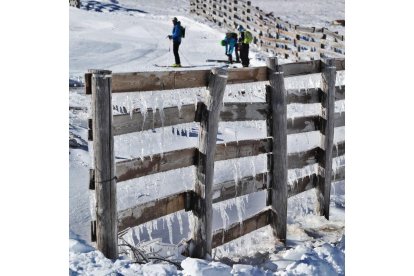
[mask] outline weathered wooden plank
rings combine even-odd
[[[298,103],[306,104],[313,103],[318,103],[320,102],[319,93],[320,95],[319,88],[312,88],[310,89],[293,89],[287,90],[287,96],[286,101],[287,99],[287,104]]]
[[[340,127],[345,126],[345,112],[340,112],[342,113],[334,113],[334,127]],[[319,121],[317,124],[317,120],[315,120],[316,128],[315,130],[320,130],[320,131],[323,135],[326,131],[327,124],[327,120],[321,117],[318,117],[318,121]]]
[[[294,41],[296,45],[299,45],[309,47],[321,48],[321,43],[319,42],[315,42],[298,39],[295,39]]]
[[[159,109],[154,110],[150,107],[144,116],[139,110],[134,111],[132,115],[128,114],[117,115],[113,116],[113,129],[114,135],[120,135],[140,131],[152,129],[186,123],[195,122],[195,111],[194,104],[187,105],[183,105],[180,109],[177,107],[169,107],[162,109],[163,115],[161,114]]]
[[[286,92],[284,82],[284,73],[278,65],[277,58],[268,58],[267,63],[269,71],[269,80],[272,92],[271,99],[272,116],[273,152],[272,157],[273,159],[271,171],[272,176],[272,180],[270,184],[271,192],[271,201],[272,209],[275,214],[271,216],[271,223],[275,237],[285,243],[286,242],[287,224],[287,166],[288,162],[287,151],[287,113]]]
[[[343,86],[336,86],[335,89],[335,101],[341,100],[345,100],[345,85],[341,85]]]
[[[202,87],[203,86],[207,86],[208,84],[208,79],[209,73],[208,75],[209,70],[197,70],[191,70],[189,71],[176,71],[174,75],[174,83],[175,89],[180,88],[189,88],[198,86]]]
[[[269,111],[269,104],[261,102],[247,103],[246,102],[240,103],[234,103],[226,102],[220,114],[220,121],[235,121],[258,120],[265,120]]]
[[[246,219],[241,223],[238,222],[233,224],[226,229],[221,229],[214,231],[212,243],[213,248],[221,245],[231,241],[269,224],[269,219],[271,211],[270,209],[266,209],[253,216]]]
[[[284,77],[289,77],[302,75],[320,73],[321,71],[321,61],[319,60],[316,60],[312,61],[306,61],[293,63],[285,64],[281,65],[281,69],[284,73]]]
[[[197,196],[197,201],[193,207],[194,221],[192,225],[192,240],[189,252],[191,257],[200,258],[204,258],[211,255],[212,245],[212,218],[213,214],[212,207],[212,190],[214,175],[214,166],[216,147],[216,142],[220,112],[223,105],[223,98],[228,78],[228,73],[226,69],[222,68],[214,68],[210,75],[208,87],[211,97],[207,107],[201,112],[199,142],[199,149],[197,157],[195,192]]]
[[[291,197],[311,189],[316,187],[318,179],[318,175],[314,174],[305,177],[294,180],[293,183],[289,184],[288,187],[288,197]]]
[[[273,164],[273,160],[274,159],[269,156],[267,158],[267,168],[268,174],[266,186],[267,190],[266,202],[266,206],[268,206],[272,204],[272,198],[271,185],[273,182],[272,172]],[[267,137],[273,137],[273,127],[272,112],[269,112],[268,117],[266,121],[266,129]],[[273,90],[271,86],[270,85],[266,85],[266,95],[265,93],[266,102],[270,104],[272,103],[272,98]],[[269,142],[270,146],[269,151],[273,152],[273,144],[270,140]],[[271,74],[273,71],[269,69],[267,74]]]
[[[336,57],[335,62],[336,71],[340,71],[345,70],[345,58],[337,58]]]
[[[260,67],[238,68],[230,69],[228,72],[228,79],[227,83],[229,84],[240,83],[251,82],[264,81],[268,80],[267,74],[267,70],[265,66]]]
[[[332,151],[332,158],[333,158],[344,155],[345,153],[345,141],[339,143],[334,145]],[[324,165],[326,163],[325,160],[325,153],[323,149],[319,148],[318,147],[317,160],[319,163],[321,168],[325,168]]]
[[[131,92],[174,89],[187,88],[191,88],[207,86],[208,80],[209,70],[193,70],[189,71],[161,71],[147,72],[119,73],[113,74],[112,93],[125,92]],[[228,69],[228,84],[262,81],[268,80],[267,69],[264,65],[259,67],[241,68]],[[283,71],[286,77],[296,76],[317,73],[321,73],[320,60],[301,62],[281,65]],[[296,50],[288,50],[280,48],[272,47],[271,50],[294,56],[297,55]],[[337,71],[345,69],[345,59],[336,59]],[[263,48],[269,47],[262,45]]]
[[[345,180],[345,166],[342,166],[333,171],[332,178],[332,182],[341,181],[341,180]]]
[[[268,153],[271,148],[272,138],[264,138],[259,140],[245,140],[229,142],[225,144],[217,144],[216,149],[215,157],[215,161],[218,161],[231,159],[244,157],[253,156],[260,154]]]
[[[134,132],[186,123],[197,121],[195,117],[196,112],[193,103],[189,105],[183,105],[180,110],[178,107],[169,107],[163,109],[164,115],[164,122],[163,122],[158,108],[155,113],[160,115],[154,115],[153,109],[148,109],[145,116],[138,110],[133,113],[132,118],[130,114],[113,115],[113,133],[115,136]],[[267,103],[242,103],[225,103],[223,109],[220,114],[220,121],[235,121],[258,120],[265,120],[270,108]],[[319,89],[303,89],[299,90],[288,90],[287,101],[289,104],[294,103],[300,103],[307,104],[320,102],[318,93]],[[315,120],[314,116],[288,119],[288,134],[298,133],[306,131],[312,131],[316,129],[311,123]],[[335,116],[335,127],[343,126],[345,121],[345,115],[337,113]],[[337,87],[336,100],[341,100],[345,98],[344,89],[344,85],[341,88]]]
[[[114,165],[114,143],[112,131],[112,113],[111,90],[111,71],[103,70],[88,70],[91,75],[92,109],[92,115],[93,137],[94,144],[93,148],[94,152],[94,170],[96,198],[96,215],[97,219],[96,226],[96,233],[97,249],[103,253],[107,258],[114,259],[118,258],[117,218],[116,183]]]
[[[325,28],[324,27],[322,32],[327,35],[332,36],[332,37],[342,41],[344,41],[345,37],[344,39],[344,36],[331,31]]]
[[[309,89],[291,89],[287,90],[287,102],[288,104],[297,103],[308,104],[313,103],[317,103],[321,102],[320,97],[320,95],[324,92],[319,88],[313,88]],[[336,101],[345,99],[345,86],[336,86],[335,89],[336,89],[335,98]]]
[[[327,95],[320,100],[324,101],[321,105],[325,107],[322,115],[326,121],[323,133],[325,137],[324,142],[324,162],[320,164],[325,168],[325,175],[324,182],[318,183],[318,187],[317,191],[321,215],[324,215],[326,219],[329,219],[330,195],[332,172],[332,154],[334,134],[335,120],[334,106],[335,100],[335,84],[336,76],[335,59],[328,59],[323,63],[322,84],[322,89]]]
[[[152,90],[156,90],[175,89],[174,80],[174,76],[175,72],[171,71],[161,71],[157,72],[147,72],[125,73],[121,73],[113,74],[112,91],[113,93],[120,92],[149,91]]]
[[[89,95],[92,94],[91,85],[91,81],[92,73],[85,73],[84,77],[85,81],[85,94]]]
[[[319,175],[313,174],[312,175],[301,178],[294,180],[292,184],[288,185],[288,197],[291,197],[311,189],[316,188],[317,188],[318,182],[324,182],[324,177]],[[345,166],[338,168],[332,175],[332,182],[341,181],[341,180],[345,180]]]
[[[166,152],[162,154],[155,154],[152,156],[146,156],[143,158],[138,158],[130,160],[127,160],[116,163],[116,176],[119,182],[129,180],[135,178],[157,173],[163,172],[175,169],[186,167],[194,165],[194,159],[197,153],[197,148],[188,148],[186,149],[178,150],[174,151]]]
[[[318,116],[308,116],[306,117],[292,118],[288,118],[287,123],[287,135],[294,134],[308,132],[318,130],[318,124],[320,121],[320,117]]]
[[[135,206],[122,211],[118,212],[118,231],[123,231],[129,227],[133,227],[147,222],[179,211],[185,209],[185,204],[186,192],[182,192],[182,193],[171,195],[167,197],[158,199]]]
[[[241,196],[260,191],[266,189],[267,183],[267,173],[261,173],[254,176],[248,176],[243,178],[238,181],[237,186],[234,180],[230,180],[216,185],[213,188],[213,203],[215,203],[230,199]]]
[[[317,147],[312,149],[302,152],[288,154],[288,164],[287,169],[290,169],[301,168],[305,166],[310,165],[317,163],[318,163],[319,160],[317,158],[320,151],[320,147]]]

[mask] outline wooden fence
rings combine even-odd
[[[345,58],[345,39],[343,35],[330,31],[326,28],[304,27],[292,24],[287,21],[283,21],[278,17],[274,17],[272,13],[266,13],[258,7],[251,6],[251,1],[237,0],[190,0],[190,11],[234,32],[238,25],[242,25],[246,29],[250,31],[254,37],[253,43],[257,45],[260,49],[272,53],[281,57],[295,61],[320,59],[328,57],[335,58]]]
[[[118,73],[102,70],[90,70],[85,74],[86,94],[92,94],[92,117],[90,121],[89,140],[93,140],[94,158],[94,167],[91,171],[90,188],[96,190],[96,221],[92,222],[92,238],[97,241],[97,248],[110,258],[117,258],[117,232],[182,210],[192,211],[196,218],[191,230],[190,256],[202,258],[211,253],[211,249],[269,224],[273,227],[275,236],[282,241],[286,241],[287,198],[317,187],[321,215],[329,219],[330,188],[332,179],[344,180],[344,169],[332,172],[332,158],[343,155],[345,151],[345,142],[333,145],[333,128],[345,125],[345,113],[334,113],[334,102],[345,98],[345,87],[335,86],[336,70],[345,70],[345,59],[318,60],[278,65],[277,58],[268,58],[268,66],[250,68],[230,69],[216,68],[209,70]],[[113,136],[190,122],[200,122],[200,142],[198,148],[187,148],[114,163]],[[181,168],[196,165],[196,181],[194,190],[188,190],[151,201],[117,212],[116,204],[116,183],[153,174]],[[198,102],[195,110],[195,104],[164,108],[164,120],[146,120],[138,109],[131,115],[112,115],[111,93],[178,89],[196,87],[208,87],[211,97],[210,103]],[[212,230],[212,204],[267,189],[267,208],[240,223],[231,224],[227,229]],[[237,181],[227,181],[213,186],[214,161],[253,156],[267,153],[268,163],[267,172],[245,177]],[[216,144],[218,121],[242,121],[246,120],[267,120],[267,138]],[[266,85],[266,102],[247,103],[243,102],[222,103],[226,84],[254,82],[269,81],[270,85]],[[306,132],[318,130],[325,136],[323,146],[297,153],[287,154],[287,135]],[[322,72],[322,89],[285,90],[284,78]],[[287,103],[321,103],[324,111],[322,115],[287,119]],[[317,173],[299,179],[292,185],[288,185],[287,174],[289,169],[300,168],[318,163],[320,167]],[[152,109],[148,109],[147,118],[151,118]]]

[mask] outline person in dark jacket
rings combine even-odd
[[[175,64],[171,65],[174,67],[181,67],[180,59],[178,51],[179,51],[179,47],[181,43],[182,32],[181,29],[181,22],[176,19],[178,18],[174,17],[172,21],[173,22],[173,26],[172,35],[169,35],[168,38],[173,40],[173,51],[175,59]]]
[[[243,67],[248,67],[249,65],[249,44],[246,40],[245,35],[245,30],[241,24],[238,28],[238,30],[240,33],[239,41],[240,47],[239,46],[240,52],[240,57]]]

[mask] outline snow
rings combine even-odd
[[[179,253],[179,244],[188,236],[192,216],[183,211],[142,225],[129,232],[129,241],[170,254],[181,262],[182,271],[170,264],[134,264],[125,255],[114,261],[108,260],[91,246],[90,237],[91,203],[92,193],[88,190],[91,144],[87,142],[87,120],[90,115],[90,97],[86,97],[81,89],[75,87],[69,90],[69,126],[71,145],[69,152],[69,224],[71,232],[69,242],[70,275],[88,274],[93,275],[121,274],[126,275],[256,275],[296,275],[318,273],[322,275],[344,275],[344,181],[333,183],[330,221],[317,215],[315,190],[310,190],[288,200],[288,244],[286,248],[273,240],[271,227],[265,227],[215,249],[212,260],[208,261],[182,257]],[[171,17],[177,16],[187,29],[180,50],[183,65],[197,66],[187,70],[211,68],[214,64],[204,62],[209,58],[224,58],[224,50],[218,43],[223,37],[225,31],[204,20],[188,14],[188,2],[184,0],[168,0],[151,1],[137,0],[88,2],[93,10],[70,8],[70,79],[82,82],[83,74],[89,69],[95,68],[123,72],[165,70],[153,64],[169,65],[174,61],[167,36],[171,31]],[[173,127],[165,127],[138,133],[116,136],[114,145],[116,161],[156,154],[198,145],[197,124],[191,123]],[[189,167],[117,183],[118,211],[171,194],[192,189],[195,175],[194,168]],[[118,113],[130,113],[138,107],[144,115],[147,108],[159,108],[153,115],[163,117],[162,108],[170,106],[180,106],[208,100],[208,91],[204,88],[170,91],[134,93],[122,93],[113,95],[113,103],[118,106]],[[261,211],[265,206],[265,191],[215,204],[213,208],[213,230],[221,228]],[[266,155],[217,162],[215,167],[214,184],[266,172]],[[234,141],[266,138],[266,121],[246,122],[223,122],[219,124],[218,142],[224,144]],[[265,100],[264,81],[251,84],[240,84],[227,86],[223,102],[261,102]],[[294,153],[323,145],[323,137],[318,131],[305,134],[289,135],[288,140],[288,153]],[[289,19],[296,19],[304,24],[314,22],[324,27],[326,11],[315,12],[322,6],[317,4],[312,8],[313,18],[306,14],[300,18],[288,17],[297,12],[293,4],[277,1],[286,11],[278,10]],[[285,85],[287,89],[320,87],[320,73],[307,77],[297,77],[286,79]],[[288,105],[288,116],[293,119],[298,117],[321,114],[320,104],[310,105]],[[310,166],[302,169],[289,171],[289,182],[294,181],[298,177],[312,174],[317,168]],[[252,66],[265,65],[264,56],[253,48],[250,53]],[[335,143],[343,141],[345,135],[344,127],[335,129]],[[344,72],[337,72],[337,84],[345,85]],[[335,112],[344,112],[346,104],[342,101],[335,105]],[[344,2],[333,1],[329,4],[341,10]],[[335,168],[344,165],[344,160],[337,159],[334,163]]]
[[[259,6],[264,11],[268,13],[272,11],[275,17],[281,17],[282,20],[285,20],[292,24],[298,24],[307,27],[319,27],[317,28],[325,27],[333,31],[337,31],[343,35],[345,28],[341,26],[332,26],[332,21],[340,19],[345,19],[345,0],[314,0],[310,1],[306,0],[276,0],[278,1],[270,0],[251,0],[251,6]]]

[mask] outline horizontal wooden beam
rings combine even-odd
[[[214,231],[213,235],[212,248],[222,245],[240,237],[265,226],[269,224],[269,219],[272,211],[270,209],[266,209],[253,216],[246,219],[241,223],[238,222],[231,225],[226,229],[221,229]]]
[[[194,158],[198,150],[195,148],[189,148],[163,153],[165,154],[155,154],[152,156],[146,156],[142,158],[137,158],[116,163],[116,173],[117,181],[120,182],[135,178],[194,165]],[[246,140],[230,142],[225,144],[218,144],[216,147],[215,161],[246,157],[267,153],[271,151],[271,137],[258,140]],[[289,154],[288,159],[288,169],[298,168],[316,163],[316,157],[320,149],[316,148],[304,152]],[[339,143],[338,147],[334,147],[334,151],[340,151],[336,154],[342,155],[344,151],[344,143]]]
[[[287,121],[287,133],[288,135],[293,134],[295,134],[307,132],[318,130],[318,122],[320,121],[320,117],[318,116],[306,116],[308,117],[288,118]]]
[[[260,191],[266,189],[267,183],[267,173],[261,173],[254,176],[248,176],[238,180],[237,186],[234,180],[230,180],[213,186],[213,203],[215,203],[230,199],[241,196]]]
[[[187,191],[182,193],[171,195],[167,197],[159,199],[144,203],[131,208],[126,209],[118,212],[118,232],[126,229],[129,227],[133,227],[147,222],[179,211],[185,209],[185,203]]]
[[[288,154],[288,169],[293,169],[300,168],[317,163],[323,163],[323,155],[324,157],[323,150],[319,147],[318,147],[302,152]],[[345,154],[345,142],[343,141],[334,146],[332,152],[332,157],[337,157]]]
[[[125,73],[112,73],[112,93],[127,92],[152,91],[155,90],[166,90],[186,88],[207,87],[209,75],[211,70],[208,69],[204,70],[170,71],[137,72]],[[268,80],[267,66],[259,66],[261,67],[237,68],[229,69],[227,83],[230,84],[250,82],[264,81]],[[301,75],[312,74],[321,72],[321,64],[319,59],[314,61],[300,62],[281,65],[283,69],[285,77],[297,76]],[[337,71],[346,69],[344,60],[337,60]]]
[[[297,103],[308,104],[315,103],[319,103],[321,102],[319,96],[320,98],[321,93],[323,93],[321,89],[319,88],[312,88],[310,89],[291,89],[287,90],[287,104]],[[335,99],[336,100],[344,100],[345,98],[345,86],[336,86]]]
[[[272,138],[264,138],[259,140],[245,140],[229,142],[225,144],[217,144],[216,148],[215,157],[215,161],[218,161],[244,157],[253,156],[270,152],[271,150],[271,142]]]
[[[288,197],[291,197],[311,189],[316,187],[316,186],[318,179],[318,175],[316,174],[311,174],[311,175],[301,178],[294,180],[292,184],[288,186]]]
[[[239,121],[262,120],[266,120],[269,109],[269,105],[264,102],[256,102],[250,103],[244,102],[240,103],[238,102],[234,103],[226,102],[223,107],[220,114],[220,121],[224,122],[233,121]]]
[[[317,147],[306,151],[296,153],[292,153],[288,154],[288,158],[287,167],[289,169],[293,169],[302,168],[309,165],[312,165],[319,162],[317,158],[319,151],[320,153],[320,149],[321,148]]]
[[[164,154],[155,154],[151,157],[152,156],[146,156],[142,158],[137,158],[129,160],[122,161],[116,163],[116,176],[118,182],[124,181],[144,176],[167,171],[190,166],[194,165],[194,157],[199,149],[193,148],[188,148],[162,153]]]
[[[183,192],[178,194],[174,194],[163,198],[153,200],[118,212],[118,231],[122,231],[129,227],[133,227],[185,209],[186,200],[188,192]],[[219,202],[259,191],[266,189],[267,175],[265,172],[257,175],[243,178],[239,181],[238,186],[234,185],[234,181],[229,181],[218,184],[213,189],[213,203]],[[288,185],[288,197],[291,197],[316,187],[318,177],[322,177],[314,174],[295,180],[292,185]],[[344,166],[337,169],[332,177],[333,181],[345,180],[345,168]],[[237,227],[237,223],[233,225]],[[228,231],[233,227],[231,226]]]
[[[301,178],[294,180],[292,184],[288,186],[288,197],[291,197],[311,189],[316,188],[318,181],[322,181],[321,183],[323,183],[323,178],[324,177],[316,174],[311,174],[311,175]],[[345,180],[345,166],[338,168],[332,175],[332,182],[337,181]]]
[[[114,115],[113,118],[113,135],[120,135],[134,132],[147,130],[152,129],[180,124],[188,123],[196,121],[195,115],[196,113],[195,108],[193,103],[188,105],[184,105],[179,109],[177,106],[164,108],[162,111],[164,115],[161,115],[160,110],[156,108],[155,114],[153,108],[148,108],[146,113],[144,116],[139,110],[135,110],[132,114],[132,117],[130,114]]]
[[[183,105],[179,110],[178,106],[163,108],[163,116],[157,108],[155,115],[153,109],[149,108],[144,116],[139,110],[135,110],[132,114],[122,114],[113,116],[113,132],[115,136],[129,133],[157,128],[170,126],[198,121],[196,111],[193,104]],[[242,102],[227,102],[224,106],[220,114],[220,121],[238,121],[265,120],[269,111],[269,104],[262,102],[256,102],[252,103]],[[294,103],[300,103],[304,104],[320,102],[319,95],[322,94],[319,88],[313,89],[288,90],[287,101],[289,104]],[[309,122],[314,120],[315,116],[297,118],[291,121],[288,126],[289,134],[298,133],[302,132]],[[336,100],[343,100],[345,97],[345,86],[336,86]],[[345,121],[344,114],[336,114],[337,126],[343,126]],[[307,128],[307,131],[316,130]]]

